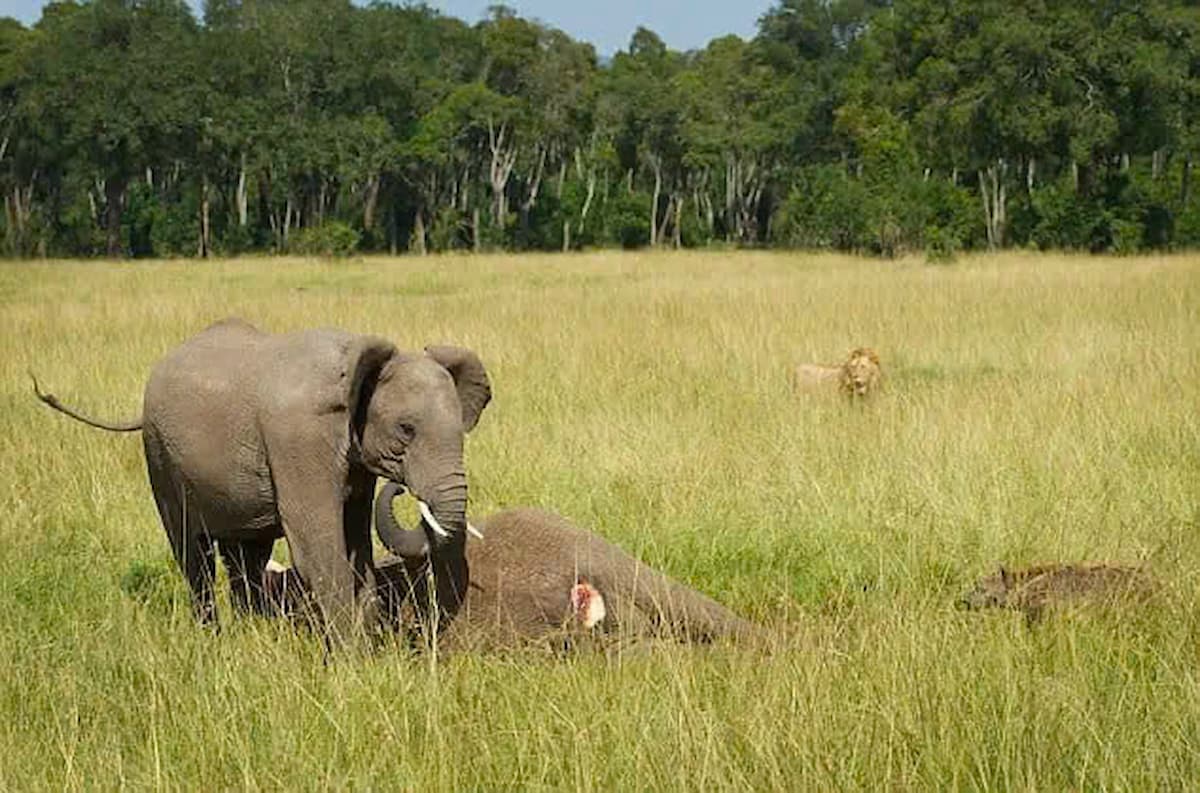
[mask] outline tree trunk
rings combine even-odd
[[[286,248],[288,242],[291,223],[292,211],[292,197],[289,195],[286,201],[285,206],[284,220],[282,226],[282,245]]]
[[[106,254],[113,258],[121,258],[124,254],[121,237],[121,226],[125,193],[128,177],[122,174],[107,178],[105,184],[105,200]]]
[[[653,195],[650,211],[650,236],[649,241],[650,247],[654,247],[657,243],[657,210],[658,202],[661,190],[661,172],[656,160],[653,164],[655,179]]]
[[[1191,158],[1187,157],[1184,161],[1182,170],[1180,198],[1183,206],[1187,206],[1190,199],[1190,189],[1192,162]]]
[[[567,218],[563,223],[563,236],[562,251],[565,253],[570,251],[570,243],[571,221]]]
[[[481,250],[480,225],[481,221],[479,207],[474,207],[472,214],[472,245],[474,253],[479,254]]]
[[[676,209],[674,215],[675,221],[673,229],[673,247],[678,250],[682,247],[681,241],[682,237],[681,230],[686,197],[681,193],[676,199]]]
[[[985,171],[978,171],[980,188],[984,211],[989,249],[994,250],[1003,246],[1006,221],[1006,190],[1004,177],[1007,169],[1005,162],[1001,157]]]
[[[423,215],[423,209],[419,207],[416,211],[412,236],[413,244],[417,254],[423,256],[427,254],[426,233]]]
[[[660,245],[667,239],[667,230],[671,225],[673,218],[675,206],[674,196],[671,194],[667,194],[667,206],[662,218],[661,223],[655,236]]]
[[[498,132],[489,119],[488,128],[491,157],[489,177],[493,195],[493,216],[494,224],[497,229],[503,229],[506,213],[506,188],[514,166],[517,154],[516,147],[506,144],[507,124],[501,124]]]
[[[247,224],[248,214],[247,182],[246,177],[245,154],[243,153],[240,159],[239,174],[236,192],[236,205],[238,221],[238,226],[244,228]]]
[[[528,189],[527,196],[521,207],[523,218],[527,223],[527,215],[535,205],[540,189],[547,153],[546,147],[540,147],[541,151],[538,163]]]
[[[208,258],[210,251],[210,222],[209,189],[207,174],[202,173],[200,189],[200,230],[198,244],[198,258]]]
[[[727,157],[725,184],[726,188],[725,209],[725,240],[728,244],[740,236],[739,219],[735,210],[735,199],[737,175],[736,170],[736,163],[731,157]]]
[[[369,179],[365,191],[363,213],[363,225],[364,231],[369,232],[373,229],[381,179],[379,174],[375,173]]]
[[[581,209],[579,229],[581,233],[584,229],[589,210],[595,193],[596,177],[594,170],[588,174],[587,191],[584,203]]]

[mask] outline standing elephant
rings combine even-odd
[[[427,347],[423,354],[401,351],[384,339],[329,328],[270,335],[239,319],[226,319],[203,330],[157,362],[146,385],[141,419],[118,424],[88,418],[35,389],[46,404],[90,425],[113,431],[141,431],[151,486],[174,556],[190,587],[195,613],[202,624],[214,621],[214,540],[229,571],[234,603],[240,609],[268,610],[260,584],[276,538],[286,537],[296,568],[314,595],[332,640],[343,640],[374,624],[377,614],[370,535],[372,500],[377,476],[405,485],[419,501],[432,546],[421,536],[422,547],[433,559],[439,606],[448,621],[464,598],[470,577],[465,553],[467,484],[463,460],[463,435],[474,427],[491,396],[488,374],[470,350],[447,346]]]

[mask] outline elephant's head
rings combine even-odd
[[[354,372],[351,403],[356,406],[352,426],[360,464],[378,476],[407,488],[420,503],[422,515],[436,546],[449,544],[461,550],[465,542],[467,486],[463,456],[463,435],[475,426],[492,395],[487,374],[477,355],[466,349],[447,346],[427,347],[424,354],[400,353],[393,348],[375,345],[360,353]],[[408,533],[400,547],[390,547],[394,553],[411,557],[429,552],[425,534]],[[401,539],[381,537],[388,544]]]

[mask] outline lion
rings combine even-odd
[[[872,348],[860,347],[851,351],[846,361],[839,366],[831,366],[816,364],[801,364],[796,368],[794,377],[796,386],[802,388],[815,386],[819,387],[828,382],[837,381],[840,392],[852,398],[865,397],[879,389],[882,381],[882,372],[878,355]]]

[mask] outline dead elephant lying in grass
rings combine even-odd
[[[1010,571],[1002,566],[997,573],[980,579],[974,588],[958,601],[960,606],[967,609],[1006,608],[1022,611],[1030,623],[1037,622],[1048,608],[1090,604],[1109,605],[1126,602],[1142,602],[1158,589],[1156,581],[1141,567],[1095,563],[1091,564],[1049,564]]]
[[[469,538],[466,548],[471,580],[463,608],[438,642],[451,649],[484,649],[516,646],[533,642],[568,643],[584,637],[639,638],[667,638],[704,643],[723,639],[742,640],[760,634],[760,629],[704,595],[652,569],[613,544],[551,512],[527,507],[500,512],[478,523],[484,539]],[[392,556],[377,564],[377,589],[385,612],[396,629],[413,629],[429,612],[423,560]],[[273,564],[267,572],[263,587],[281,612],[295,611],[305,590],[294,570]],[[386,507],[399,488],[389,484],[376,498],[376,528],[382,539],[402,530]]]

